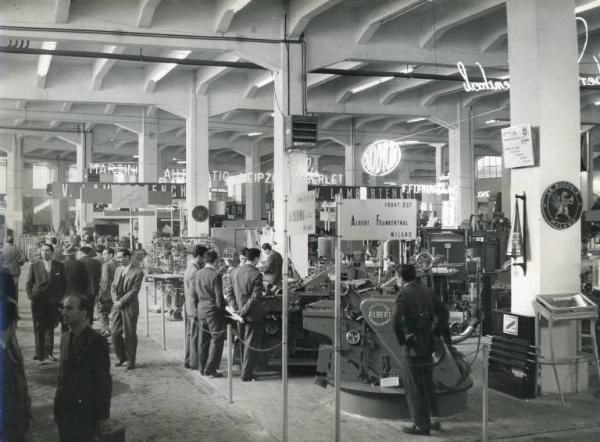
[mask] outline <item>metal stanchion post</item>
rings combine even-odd
[[[483,392],[482,415],[482,433],[483,441],[486,442],[488,439],[488,427],[487,429],[488,421],[488,371],[489,349],[490,344],[486,341],[483,346]]]
[[[161,310],[162,322],[162,334],[163,350],[166,350],[166,334],[165,313],[165,294],[164,285],[163,285],[161,290],[162,306]]]
[[[148,286],[148,282],[146,282],[145,289],[146,309],[146,337],[148,337],[150,336],[149,331],[149,303]]]
[[[227,363],[228,385],[229,403],[232,404],[233,402],[233,379],[232,375],[233,367],[233,351],[232,332],[232,328],[231,324],[227,324]]]
[[[284,234],[283,257],[283,262],[282,287],[283,291],[282,300],[282,400],[283,404],[282,417],[283,432],[282,441],[287,442],[288,436],[288,350],[287,346],[288,342],[288,258],[287,206],[288,199],[287,193],[284,197]]]
[[[340,442],[341,438],[340,417],[340,391],[341,375],[340,377],[341,338],[340,334],[341,330],[341,323],[340,319],[341,311],[341,251],[340,220],[341,196],[339,193],[336,197],[336,231],[335,254],[335,297],[334,324],[335,328],[334,333],[334,388],[335,392],[334,396],[335,412],[335,441]]]
[[[187,337],[187,317],[185,301],[184,299],[183,308],[183,338],[184,358],[184,363],[185,361],[185,352]]]

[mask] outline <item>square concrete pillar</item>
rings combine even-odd
[[[145,115],[145,110],[142,110],[142,132],[138,134],[138,180],[141,182],[158,182],[158,125],[156,117],[149,117]],[[144,247],[150,247],[152,242],[153,234],[157,229],[157,215],[152,216],[144,216],[138,218],[138,242],[142,243]]]

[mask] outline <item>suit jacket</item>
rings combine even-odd
[[[26,261],[25,255],[19,247],[6,243],[3,248],[2,253],[2,267],[6,269],[8,273],[14,276],[18,276],[21,272],[21,268],[22,264]]]
[[[248,322],[259,321],[263,319],[266,313],[265,307],[262,303],[262,292],[263,288],[262,279],[262,275],[252,264],[244,264],[234,271],[232,275],[232,285],[240,315]]]
[[[87,269],[85,265],[80,261],[75,259],[67,258],[64,263],[66,274],[66,293],[79,293],[87,296],[91,295]]]
[[[120,266],[116,269],[111,287],[111,294],[114,302],[120,301],[122,307],[120,308],[129,310],[132,314],[137,315],[139,314],[139,301],[138,296],[144,277],[143,271],[138,267],[131,265],[125,273],[125,267]],[[123,294],[121,297],[117,292],[118,284],[122,274],[124,274]]]
[[[273,249],[267,257],[263,269],[264,276],[264,280],[270,282],[274,285],[281,286],[282,278],[283,257],[279,253],[274,250]]]
[[[33,303],[48,304],[58,304],[65,294],[66,288],[66,283],[65,266],[61,263],[53,260],[51,261],[50,276],[46,271],[43,260],[37,260],[31,264],[26,285],[26,291],[29,298]]]
[[[77,416],[86,420],[82,424],[89,425],[101,420],[109,418],[112,387],[112,381],[110,375],[110,363],[108,345],[106,339],[87,326],[73,342],[74,334],[66,333],[62,336],[61,345],[59,377],[54,406],[56,421],[63,419],[73,419],[73,411],[75,408]]]
[[[96,299],[99,293],[101,276],[102,272],[102,264],[94,257],[89,256],[85,256],[79,259],[85,265],[88,276],[88,293],[94,296]]]
[[[223,313],[225,306],[225,301],[223,296],[222,275],[216,269],[206,266],[194,274],[192,289],[192,296],[198,300],[197,310],[197,314],[200,320],[216,313]]]
[[[99,296],[101,301],[107,301],[112,299],[111,292],[111,285],[114,279],[115,272],[119,264],[112,258],[111,260],[103,264],[101,270],[100,289]]]
[[[196,273],[200,270],[201,266],[194,261],[191,261],[188,265],[185,271],[183,280],[184,284],[184,291],[185,303],[186,315],[191,316],[197,316],[197,300],[193,293],[194,277]]]

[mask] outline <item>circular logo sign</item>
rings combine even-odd
[[[579,189],[572,183],[565,181],[559,181],[549,186],[542,195],[541,206],[543,216],[546,222],[552,227],[560,230],[568,228],[577,222],[581,216],[582,212],[582,198]]]
[[[195,221],[199,222],[203,222],[207,220],[209,215],[209,210],[204,206],[196,206],[192,211],[192,217]]]
[[[390,323],[392,319],[392,309],[390,305],[381,302],[377,302],[372,304],[368,308],[368,319],[371,325],[377,327],[382,327]]]
[[[362,167],[365,172],[374,176],[384,176],[396,169],[400,162],[401,158],[401,151],[400,146],[396,142],[389,140],[379,140],[369,145],[362,155],[361,160]]]

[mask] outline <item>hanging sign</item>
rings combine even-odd
[[[316,222],[315,218],[316,204],[316,198],[315,191],[307,191],[309,192],[296,193],[290,196],[288,201],[287,216],[287,231],[289,236],[303,235],[315,233],[315,226]]]
[[[546,222],[552,227],[559,230],[567,229],[576,223],[581,216],[583,206],[581,193],[575,185],[566,181],[560,181],[549,186],[542,195],[541,206],[543,216]]]
[[[47,186],[47,194],[53,198],[65,199],[68,198],[80,198],[81,189],[103,189],[108,190],[118,188],[122,186],[137,187],[142,187],[147,189],[149,193],[149,199],[152,200],[152,194],[157,193],[169,193],[173,199],[186,199],[186,183],[131,183],[127,184],[115,183],[84,183],[80,182],[58,183],[54,182]]]
[[[361,162],[363,170],[370,175],[377,176],[383,176],[387,175],[396,169],[400,162],[401,158],[401,150],[399,145],[397,142],[389,140],[378,140],[369,145],[362,155]]]
[[[504,167],[509,169],[514,168],[533,166],[535,165],[531,125],[526,124],[509,127],[501,130],[502,143],[503,149]]]
[[[341,203],[339,232],[344,240],[388,240],[392,239],[409,240],[416,240],[417,220],[417,200],[413,199],[377,200],[345,200]]]
[[[126,208],[135,209],[146,208],[148,205],[148,189],[144,187],[127,185],[115,186],[112,190],[112,206],[116,208]]]

